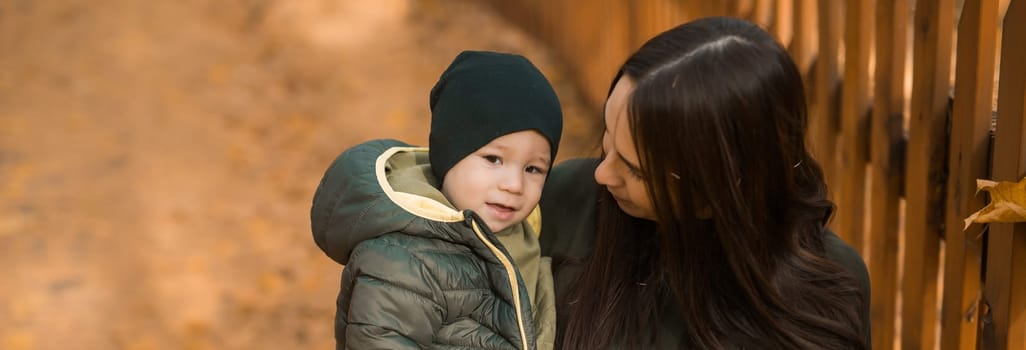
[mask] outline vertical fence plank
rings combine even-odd
[[[658,32],[661,32],[671,28],[677,24],[673,16],[676,6],[676,2],[672,1],[665,1],[665,0],[661,3],[660,12],[660,27]]]
[[[632,2],[617,0],[599,0],[583,3],[566,0],[543,1],[537,0],[529,0],[525,3],[493,0],[485,0],[513,21],[550,45],[564,61],[568,62],[567,68],[591,106],[599,110],[604,102],[609,82],[615,70],[640,43],[635,43],[635,20],[630,17]]]
[[[985,315],[981,335],[981,349],[1026,349],[1026,224],[993,223],[989,225],[986,280],[984,290]],[[997,132],[994,147],[993,176],[996,181],[1016,181],[1026,174],[1026,83],[1026,48],[1022,44],[1026,38],[1026,0],[1012,0],[1005,15],[1002,39],[1001,68],[999,79]]]
[[[891,2],[881,2],[877,4],[876,55],[876,67],[871,128],[871,176],[872,180],[869,239],[870,255],[868,261],[871,276],[872,346],[875,350],[892,348],[896,333],[896,307],[898,258],[899,207],[904,169],[904,160],[900,153],[904,150],[903,120],[906,41],[908,6],[907,0],[895,0]]]
[[[775,0],[757,0],[753,12],[753,17],[752,21],[763,28],[770,28],[773,19],[772,16],[772,9],[775,8]]]
[[[976,196],[976,179],[988,177],[987,162],[993,93],[993,84],[998,16],[998,0],[965,1],[958,28],[955,91],[951,123],[949,171],[945,218],[945,256],[941,337],[941,349],[966,349],[974,347],[976,340],[978,313],[977,302],[980,295],[982,258],[981,230],[979,224],[963,232],[962,219],[984,206],[981,196]]]
[[[528,21],[534,25],[527,28],[533,28],[534,34],[544,38],[559,45],[563,43],[566,33],[559,31],[555,24],[550,20],[555,16],[559,16],[562,12],[562,1],[558,2],[543,4],[535,0],[531,0],[533,6],[529,8],[520,9],[521,16],[525,16],[524,21]],[[493,4],[499,4],[502,2],[493,2]],[[509,7],[511,5],[502,5]]]
[[[696,1],[684,1],[680,3],[682,3],[683,7],[688,19],[691,20],[709,16],[712,15],[712,9],[706,2]],[[720,6],[726,7],[725,3]]]
[[[947,156],[945,152],[946,113],[948,90],[953,14],[953,3],[949,0],[919,1],[914,23],[915,27],[915,60],[913,78],[912,113],[906,184],[908,197],[906,254],[904,287],[903,328],[902,344],[906,348],[934,348],[937,320],[936,299],[936,277],[938,266],[938,237],[942,223],[944,166]]]
[[[948,166],[949,170],[947,200],[945,215],[945,251],[943,311],[941,329],[941,349],[970,349],[976,344],[976,333],[979,310],[977,303],[980,294],[982,258],[983,252],[982,241],[977,240],[981,232],[979,226],[974,226],[968,231],[962,231],[961,220],[983,206],[982,198],[976,195],[976,179],[986,178],[994,68],[995,35],[997,31],[997,0],[965,1],[958,27],[958,49],[956,63],[954,104],[951,121],[951,140]]]
[[[828,186],[834,188],[836,181],[835,149],[838,126],[839,65],[837,56],[840,46],[840,37],[843,20],[839,2],[832,0],[818,0],[819,53],[816,62],[816,66],[813,101],[814,108],[810,116],[810,130],[812,130],[812,138],[813,153],[823,167]]]
[[[845,64],[841,106],[840,169],[844,169],[845,176],[837,179],[840,184],[840,191],[836,229],[857,251],[863,251],[866,166],[868,142],[868,94],[870,74],[869,61],[872,40],[874,9],[874,1],[848,0],[846,4],[845,47]]]
[[[586,46],[582,45],[582,50],[576,53],[578,58],[573,61],[582,66],[585,72],[581,79],[585,90],[595,106],[597,111],[601,111],[612,79],[616,71],[632,51],[637,48],[631,35],[632,19],[628,16],[630,3],[617,0],[602,0],[603,10],[599,20],[591,22],[595,27],[589,27],[584,30],[589,30],[591,42]],[[601,60],[590,59],[591,53],[597,48],[602,52]]]
[[[794,0],[776,0],[776,4],[773,17],[773,24],[771,31],[779,42],[785,47],[790,46],[793,36],[793,20],[795,8]]]
[[[815,51],[817,37],[815,28],[816,24],[816,5],[815,0],[795,0],[793,20],[794,35],[789,48],[790,54],[795,61],[800,71],[807,76]],[[805,85],[811,88],[811,85]]]
[[[631,46],[636,48],[641,46],[648,37],[648,29],[646,25],[645,19],[647,4],[650,0],[644,0],[640,1],[635,1],[627,3],[629,19],[629,30],[632,36],[631,41]]]
[[[902,289],[902,333],[901,340],[903,349],[934,349],[937,323],[936,291],[939,256],[939,236],[943,219],[943,171],[948,157],[945,151],[950,65],[953,30],[953,0],[917,0],[914,24],[914,43],[913,88],[910,104],[911,109],[906,178],[906,230],[904,270]]]
[[[631,22],[624,2],[616,0],[601,0],[576,5],[569,1],[561,0],[560,5],[564,11],[572,11],[574,15],[561,11],[566,17],[579,18],[571,23],[559,18],[553,18],[555,29],[560,38],[554,47],[569,64],[570,72],[574,74],[580,88],[592,107],[598,112],[604,102],[608,85],[615,71],[626,55],[628,51],[632,49],[630,33]]]
[[[755,22],[753,18],[754,12],[754,3],[759,0],[736,0],[731,2],[731,14],[740,18],[744,18],[750,21]]]
[[[724,1],[701,1],[702,5],[703,3],[704,10],[701,17],[716,16],[724,16],[729,14],[730,7],[728,3]]]

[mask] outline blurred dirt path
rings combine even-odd
[[[588,154],[597,123],[543,47],[481,6],[469,1],[385,0],[232,1],[0,0],[0,272],[0,349],[332,349],[332,318],[340,268],[316,249],[309,232],[309,203],[323,170],[339,151],[363,140],[390,136],[426,146],[428,121],[427,94],[438,75],[462,48],[521,52],[536,62],[554,83],[565,107],[566,125],[560,159]]]

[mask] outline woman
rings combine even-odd
[[[605,107],[602,160],[569,160],[552,171],[541,205],[543,209],[542,254],[553,256],[558,305],[558,347],[569,349],[629,348],[863,349],[869,346],[869,282],[864,263],[857,253],[826,228],[832,209],[820,167],[805,148],[806,110],[801,75],[784,49],[766,32],[747,22],[729,18],[708,18],[684,24],[652,38],[628,59],[614,79]]]

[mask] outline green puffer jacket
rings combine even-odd
[[[591,252],[597,218],[596,204],[600,188],[594,179],[594,172],[599,162],[595,159],[576,159],[563,162],[550,171],[541,202],[542,216],[549,219],[543,221],[542,231],[549,233],[540,237],[542,255],[561,261],[583,261]],[[865,345],[871,344],[870,327],[870,280],[865,264],[857,252],[829,230],[824,230],[825,256],[852,273],[864,298],[859,308]],[[681,349],[686,336],[682,316],[669,311],[659,325],[658,337],[646,349]],[[553,273],[557,300],[561,300],[582,272],[580,264],[553,265]]]
[[[393,175],[400,171],[424,176],[419,184],[426,186],[432,182],[426,148],[413,147],[396,140],[376,140],[359,145],[344,152],[329,167],[316,192],[311,210],[312,231],[317,245],[332,259],[345,265],[338,297],[335,330],[338,349],[536,349],[537,337],[529,293],[508,252],[478,216],[469,211],[457,211],[433,198],[395,189]],[[553,320],[543,323],[554,332],[554,312],[547,309]],[[526,222],[523,229],[532,229]]]

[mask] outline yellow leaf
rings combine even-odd
[[[1018,182],[998,182],[980,179],[977,180],[977,191],[985,191],[989,193],[991,198],[989,203],[983,208],[966,218],[964,229],[967,229],[971,223],[982,223],[999,222],[1003,223],[1026,222],[1026,176]]]

